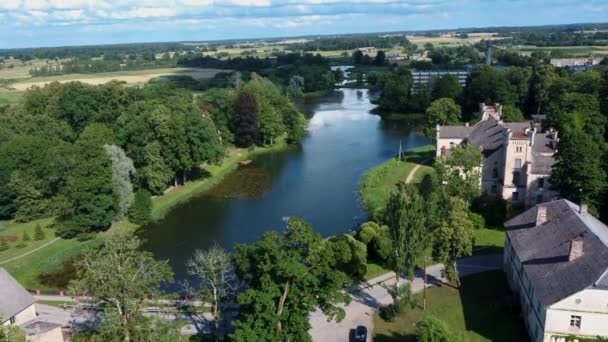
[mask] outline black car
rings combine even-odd
[[[367,340],[367,328],[364,326],[357,326],[357,327],[355,330],[354,337],[354,341],[357,342],[366,342]]]

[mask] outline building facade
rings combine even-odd
[[[549,178],[554,161],[558,136],[555,130],[542,131],[540,125],[532,122],[505,123],[500,120],[502,113],[502,106],[498,104],[492,105],[480,104],[479,122],[473,126],[437,126],[436,139],[436,157],[446,157],[452,148],[466,142],[471,143],[479,147],[483,155],[483,162],[481,166],[481,189],[487,193],[500,195],[512,205],[529,206],[557,198],[558,193],[550,188]]]
[[[598,336],[608,337],[608,227],[588,213],[585,205],[580,206],[563,199],[537,205],[505,223],[507,234],[505,241],[504,268],[509,284],[520,306],[528,333],[533,342],[562,342],[569,336],[594,339]]]
[[[467,78],[469,74],[469,70],[462,69],[460,70],[412,70],[411,72],[413,79],[413,84],[415,89],[417,86],[426,85],[434,79],[438,79],[446,75],[455,75],[458,79],[459,84],[464,87],[466,83]]]

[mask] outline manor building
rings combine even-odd
[[[558,139],[556,131],[551,129],[546,131],[542,130],[540,124],[532,122],[522,122],[506,123],[501,121],[502,109],[501,104],[487,105],[482,103],[479,107],[479,122],[474,125],[454,126],[437,126],[436,133],[436,157],[447,157],[453,147],[467,142],[479,147],[483,156],[483,161],[480,167],[481,175],[481,189],[488,193],[500,195],[512,205],[527,207],[557,198],[558,193],[551,189],[549,182],[549,178],[554,162],[554,156]]]
[[[577,341],[571,337],[593,340],[599,336],[608,337],[608,227],[587,212],[587,205],[578,205],[564,199],[536,205],[505,223],[506,235],[503,261],[508,283],[521,307],[521,311],[531,342],[554,342]]]

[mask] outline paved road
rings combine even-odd
[[[391,303],[392,299],[382,284],[391,285],[395,283],[395,274],[392,272],[373,279],[355,288],[348,289],[353,299],[351,303],[345,307],[346,317],[342,322],[327,322],[326,316],[319,310],[312,314],[310,322],[312,327],[310,333],[314,342],[332,342],[349,341],[350,331],[358,325],[365,325],[368,329],[368,341],[372,341],[373,329],[373,315],[380,307]],[[493,254],[463,258],[458,263],[458,267],[461,277],[485,271],[499,269],[502,264],[502,254]],[[438,264],[427,267],[427,287],[443,283],[441,275],[442,264]],[[418,271],[414,279],[411,283],[412,292],[421,292],[424,286],[422,271]],[[406,284],[407,280],[400,279],[400,285]]]

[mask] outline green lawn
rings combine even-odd
[[[4,89],[0,89],[0,105],[14,104],[19,102],[19,101],[23,95],[23,92],[21,91]]]
[[[55,238],[54,231],[48,226],[53,223],[53,219],[42,219],[24,223],[16,223],[8,221],[0,221],[0,237],[4,237],[8,241],[9,248],[4,251],[0,251],[0,265],[4,261],[16,256],[26,253],[47,243]],[[45,236],[42,240],[35,240],[35,228],[37,224],[41,226]],[[28,234],[31,240],[27,242],[22,242],[24,231]],[[26,244],[22,247],[17,246],[22,243]]]
[[[365,280],[369,280],[379,276],[387,273],[391,271],[380,264],[376,262],[372,261],[368,261],[367,266],[367,271],[365,275]]]
[[[395,184],[401,181],[405,182],[408,176],[417,163],[431,160],[434,154],[435,149],[434,145],[426,145],[405,153],[405,160],[398,161],[396,157],[378,166],[371,169],[363,175],[360,183],[359,190],[363,207],[373,216],[373,213],[385,206],[388,196],[393,189],[395,189]],[[432,172],[432,168],[427,166],[421,166],[413,179],[414,182],[420,181],[426,173]]]
[[[462,284],[459,289],[449,285],[431,288],[427,292],[427,309],[425,313],[419,308],[410,310],[400,315],[392,322],[385,322],[375,314],[374,341],[382,342],[403,341],[415,341],[415,323],[425,315],[432,315],[446,322],[452,331],[463,335],[463,341],[496,341],[500,342],[523,341],[528,341],[524,326],[517,313],[502,310],[497,307],[497,302],[509,294],[508,286],[503,271],[490,271],[469,276],[461,279]]]
[[[493,229],[488,228],[486,229],[478,229],[473,232],[475,242],[473,250],[473,255],[482,254],[502,253],[504,248],[505,234],[505,230]]]

